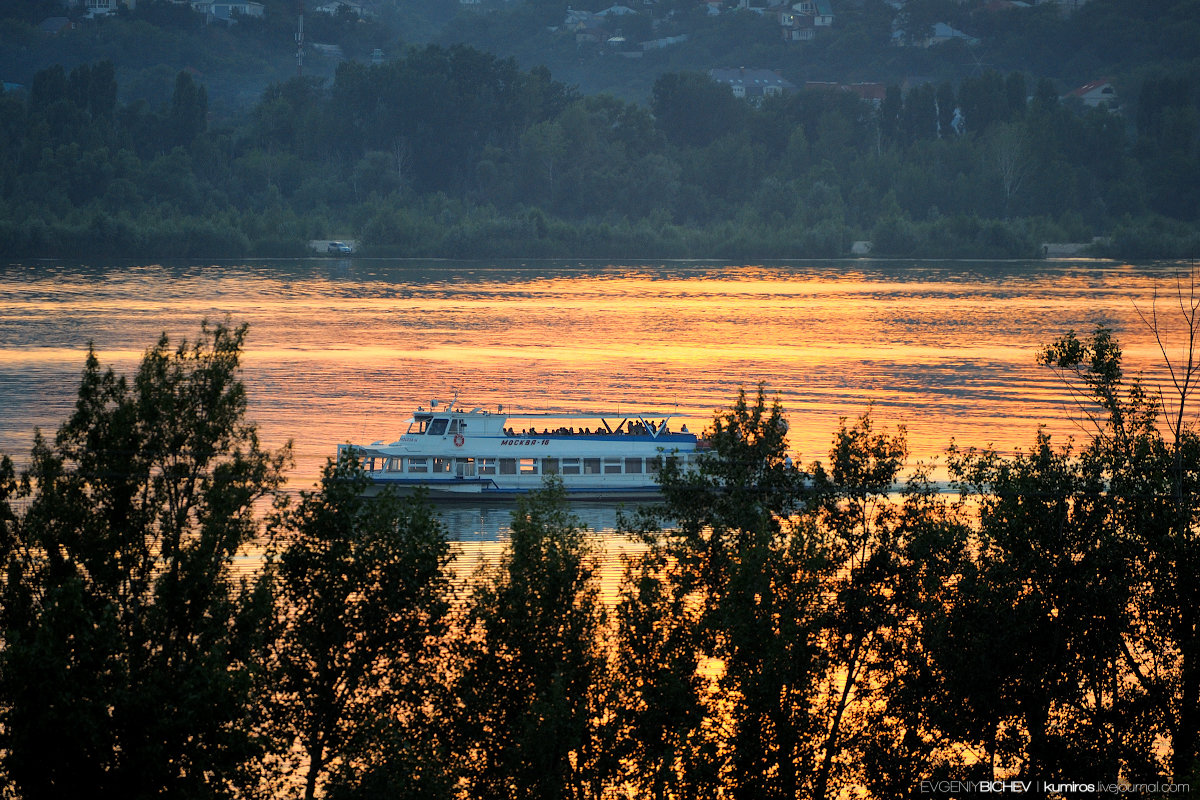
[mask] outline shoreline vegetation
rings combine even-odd
[[[1038,430],[1029,449],[1010,454],[953,447],[945,454],[955,494],[940,494],[920,468],[894,493],[908,457],[904,428],[881,430],[868,415],[840,422],[825,460],[792,465],[781,405],[742,392],[705,434],[713,447],[692,472],[669,460],[660,474],[662,503],[640,509],[621,524],[646,547],[628,558],[615,602],[600,602],[596,554],[555,483],[519,501],[502,557],[455,589],[447,531],[424,498],[363,497],[367,476],[353,460],[326,464],[318,487],[287,500],[279,492],[292,453],[262,449],[247,411],[239,367],[246,328],[226,324],[202,328],[196,342],[157,341],[131,377],[117,376],[89,351],[74,412],[52,439],[37,435],[27,473],[0,462],[0,787],[12,797],[392,798],[756,798],[830,800],[850,792],[877,799],[994,791],[992,781],[1027,781],[1031,798],[1059,797],[1059,785],[1154,786],[1182,792],[1200,780],[1200,542],[1200,442],[1192,420],[1195,388],[1185,381],[1163,396],[1122,373],[1120,347],[1103,327],[1083,339],[1070,333],[1043,348],[1038,361],[1077,391],[1095,435],[1062,446]],[[1180,304],[1186,349],[1176,374],[1195,375],[1200,305]],[[252,575],[233,574],[234,557],[265,542],[264,565]],[[279,497],[270,512],[254,511],[259,500]]]
[[[0,254],[4,258],[205,258],[304,257],[311,239],[354,238],[360,255],[387,257],[723,258],[728,259],[846,257],[856,242],[871,242],[871,256],[914,258],[1039,258],[1045,243],[1090,243],[1084,254],[1130,260],[1191,258],[1200,255],[1200,79],[1193,73],[1146,72],[1134,111],[1062,102],[1051,82],[1022,73],[987,72],[958,82],[890,88],[878,107],[848,92],[806,89],[751,105],[700,73],[668,73],[657,79],[648,107],[606,95],[585,96],[553,79],[546,69],[520,70],[514,62],[459,45],[416,47],[380,65],[343,62],[331,82],[306,76],[270,86],[246,114],[210,128],[206,88],[184,70],[161,102],[119,103],[115,72],[110,62],[42,70],[26,91],[0,93]]]
[[[700,227],[625,218],[577,221],[550,218],[538,208],[501,214],[490,208],[475,208],[448,225],[410,208],[398,217],[399,241],[388,244],[361,242],[353,258],[497,259],[677,259],[770,260],[867,258],[985,260],[1035,260],[1045,257],[1046,236],[1062,232],[1047,220],[987,221],[963,217],[918,223],[891,221],[881,225],[882,238],[859,240],[849,227],[823,224],[812,229],[778,228],[757,221],[720,222]],[[242,230],[202,217],[134,217],[96,212],[87,221],[47,223],[41,218],[22,224],[0,220],[0,257],[11,259],[139,260],[206,259],[222,260],[259,259],[346,258],[311,249],[307,236],[251,238]],[[1133,261],[1194,259],[1200,256],[1200,229],[1158,218],[1123,221],[1110,236],[1071,245],[1071,256]],[[346,227],[310,220],[301,224],[308,230]],[[870,249],[856,253],[851,246],[862,240]]]

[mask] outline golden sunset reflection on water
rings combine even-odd
[[[1085,334],[1101,323],[1115,329],[1132,368],[1161,381],[1161,357],[1136,311],[1155,307],[1169,321],[1178,264],[1131,266],[1105,262],[823,262],[736,266],[712,263],[486,263],[311,260],[238,265],[84,267],[54,263],[0,266],[0,450],[24,461],[36,425],[50,432],[69,414],[88,342],[93,340],[102,362],[128,372],[164,329],[174,339],[194,336],[202,318],[250,323],[245,369],[251,412],[268,446],[294,441],[293,487],[309,486],[338,442],[393,441],[416,406],[458,395],[463,406],[531,411],[612,410],[672,413],[698,431],[743,388],[763,383],[787,408],[794,459],[802,463],[824,456],[839,420],[871,409],[878,427],[907,426],[912,461],[932,461],[952,442],[1010,451],[1030,444],[1040,423],[1058,439],[1082,433],[1073,404],[1056,376],[1036,365],[1037,347],[1072,329]]]

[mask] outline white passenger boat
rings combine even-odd
[[[440,410],[434,400],[429,409],[419,408],[407,422],[407,432],[388,445],[379,440],[369,445],[339,445],[339,455],[353,451],[361,460],[375,487],[392,486],[404,494],[425,486],[431,498],[472,500],[513,497],[541,487],[547,475],[559,477],[568,495],[603,500],[652,498],[658,494],[657,474],[665,459],[676,459],[689,467],[704,445],[685,425],[671,429],[672,415],[632,413],[549,413],[531,414],[457,408],[455,400]]]

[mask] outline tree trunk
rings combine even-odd
[[[1172,776],[1175,783],[1188,781],[1196,767],[1197,728],[1200,723],[1200,660],[1197,652],[1196,615],[1194,606],[1187,606],[1180,624],[1181,634],[1178,642],[1183,652],[1183,661],[1181,673],[1181,685],[1180,710],[1177,724],[1172,737]],[[1185,590],[1186,594],[1192,594],[1190,590]]]
[[[814,796],[815,800],[825,800],[827,794],[829,781],[832,770],[832,762],[840,747],[840,724],[848,703],[848,699],[855,682],[855,673],[858,667],[857,658],[862,641],[860,640],[853,649],[851,657],[848,661],[845,680],[835,713],[825,745],[823,759],[815,781]]]
[[[304,800],[314,800],[317,780],[319,775],[323,768],[324,747],[319,736],[314,734],[308,747],[310,760],[306,778],[305,789]]]

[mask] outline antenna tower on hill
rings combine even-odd
[[[295,37],[297,48],[296,54],[297,68],[297,75],[302,77],[303,71],[304,41],[303,14],[303,0],[297,0],[298,18],[298,25]]]

